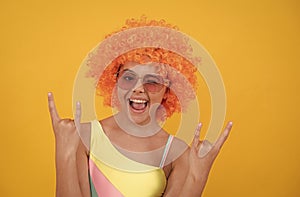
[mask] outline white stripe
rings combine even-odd
[[[172,141],[174,136],[173,135],[169,135],[169,137],[165,146],[164,152],[162,158],[162,159],[159,166],[161,168],[163,167],[166,160],[166,158],[168,154],[170,147]]]

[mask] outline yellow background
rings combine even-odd
[[[36,0],[18,1],[2,0],[0,4],[0,30],[1,83],[0,82],[1,131],[0,196],[55,196],[54,141],[47,106],[47,91],[54,91],[59,112],[62,117],[72,117],[72,93],[73,81],[80,64],[85,56],[106,34],[118,29],[127,18],[136,17],[146,14],[149,18],[164,19],[179,26],[181,31],[189,34],[205,46],[214,58],[222,74],[228,96],[226,120],[234,120],[234,126],[231,136],[214,164],[203,197],[223,196],[266,197],[300,196],[299,184],[300,180],[299,116],[300,32],[300,21],[299,2],[295,0],[269,0],[242,1],[236,0],[218,1],[214,0],[208,1],[164,1],[160,0],[142,1],[40,1]],[[204,125],[210,119],[203,117]]]

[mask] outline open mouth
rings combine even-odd
[[[143,99],[129,99],[129,104],[133,110],[134,110],[138,112],[143,112],[146,108],[148,104],[148,101]]]

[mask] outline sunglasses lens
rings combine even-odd
[[[164,81],[163,78],[161,76],[151,75],[145,75],[143,78],[143,85],[147,92],[158,92],[163,88],[164,84],[163,85]],[[139,78],[137,75],[131,72],[126,72],[125,70],[118,79],[118,85],[121,89],[128,90],[133,88],[136,84]]]
[[[163,78],[160,76],[150,75],[146,75],[143,80],[144,88],[149,92],[158,92],[162,89],[164,85],[163,84]]]
[[[133,88],[136,83],[138,79],[136,75],[132,73],[126,72],[125,72],[119,77],[118,81],[118,85],[121,89],[128,90],[132,88]]]

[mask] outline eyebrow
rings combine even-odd
[[[128,71],[129,72],[135,73],[135,74],[137,73],[129,69],[124,69],[122,72]]]
[[[127,72],[129,72],[136,75],[137,76],[139,76],[138,73],[137,73],[134,71],[130,69],[123,69],[125,70],[121,70],[120,73]],[[162,76],[156,73],[147,73],[149,74],[145,74],[145,76],[148,75],[149,76],[158,77],[162,77]]]

